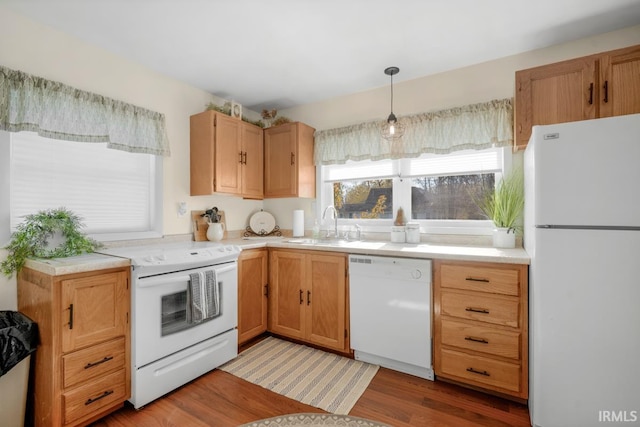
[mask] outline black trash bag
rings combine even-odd
[[[9,372],[12,368],[36,350],[38,343],[38,335],[37,324],[20,312],[10,311],[0,311],[0,377]]]

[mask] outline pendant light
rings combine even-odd
[[[399,67],[389,67],[384,70],[385,74],[390,76],[391,80],[391,112],[388,117],[387,122],[383,125],[381,130],[383,138],[390,141],[394,140],[399,139],[403,136],[405,130],[403,125],[398,122],[396,117],[393,112],[393,76],[399,73]]]

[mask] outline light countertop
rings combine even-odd
[[[130,261],[126,259],[93,253],[63,258],[45,259],[27,259],[24,266],[40,272],[51,275],[61,275],[114,268],[130,266]]]
[[[530,264],[530,257],[523,248],[509,249],[502,249],[484,246],[470,246],[424,243],[417,244],[397,243],[378,241],[361,241],[329,242],[313,243],[312,239],[300,239],[284,237],[280,238],[265,237],[264,240],[257,239],[245,240],[241,239],[223,240],[224,243],[237,245],[245,249],[261,248],[262,247],[329,251],[358,254],[418,258],[439,259],[517,264]]]
[[[427,243],[413,244],[376,241],[315,242],[311,239],[281,238],[266,237],[249,239],[230,239],[224,240],[220,243],[237,245],[244,249],[251,249],[267,247],[305,250],[328,251],[357,254],[429,259],[439,259],[517,264],[530,264],[530,257],[522,248],[504,249],[482,246],[451,245]],[[27,259],[25,266],[43,273],[53,275],[61,275],[121,267],[129,267],[131,262],[127,259],[94,253],[70,257],[51,259]]]

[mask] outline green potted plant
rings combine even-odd
[[[10,242],[5,248],[8,252],[8,256],[0,265],[3,274],[9,277],[21,270],[28,258],[55,258],[72,256],[94,251],[101,244],[89,238],[80,231],[83,227],[80,217],[65,208],[61,207],[57,209],[43,210],[25,217],[25,221],[18,225],[16,230],[12,235]]]
[[[524,179],[521,169],[517,169],[506,175],[498,184],[493,192],[489,192],[479,201],[478,205],[485,215],[494,223],[495,227],[493,235],[493,243],[494,247],[505,248],[515,248],[515,235],[518,228],[518,221],[522,214],[524,206]]]

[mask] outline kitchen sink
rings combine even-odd
[[[292,243],[304,245],[334,246],[342,246],[346,245],[350,243],[357,243],[357,241],[342,239],[327,239],[323,238],[321,239],[303,238],[291,239],[285,241],[288,243]]]

